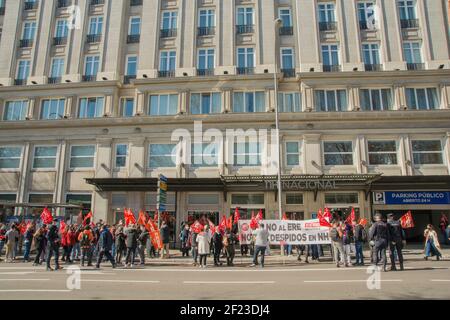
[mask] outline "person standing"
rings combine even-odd
[[[140,265],[145,266],[145,253],[147,242],[149,238],[149,233],[145,227],[143,226],[141,226],[141,233],[139,234],[138,241],[138,251],[140,259]]]
[[[170,231],[166,221],[163,221],[161,225],[160,231],[162,239],[163,246],[162,257],[163,259],[167,259],[170,258]]]
[[[388,271],[386,268],[387,262],[386,251],[390,238],[388,225],[382,220],[382,215],[377,213],[374,217],[375,223],[371,227],[369,231],[369,239],[374,247],[373,251],[372,264],[376,266],[381,264],[384,272]]]
[[[80,263],[83,268],[84,266],[85,260],[87,257],[88,261],[88,266],[92,266],[92,253],[93,239],[94,239],[90,226],[86,226],[83,232],[80,233],[78,238],[80,246],[81,252],[81,261]]]
[[[12,263],[14,261],[16,253],[15,251],[16,249],[16,244],[19,238],[19,235],[16,229],[16,225],[12,225],[10,229],[7,231],[5,235],[6,239],[6,250],[5,261],[8,262]]]
[[[58,233],[58,229],[55,223],[56,221],[55,219],[54,223],[50,227],[47,233],[47,253],[46,270],[49,271],[53,271],[53,270],[50,265],[52,256],[54,256],[55,264],[55,270],[56,270],[60,269],[59,262],[59,251],[61,243],[61,241]]]
[[[266,249],[269,244],[269,232],[265,227],[264,223],[260,223],[259,228],[254,232],[255,236],[255,247],[253,259],[253,263],[251,267],[258,265],[258,257],[261,253],[261,258],[260,262],[261,268],[264,268],[264,264]]]
[[[399,261],[400,266],[400,270],[404,271],[404,261],[402,251],[405,240],[405,235],[400,222],[394,220],[394,216],[391,212],[388,216],[387,224],[388,223],[390,238],[389,247],[390,251],[391,271],[397,271],[395,259],[396,261],[396,254]]]
[[[1,258],[2,252],[6,242],[6,234],[7,230],[5,225],[1,224],[0,227],[0,258]],[[0,260],[1,262],[1,259]]]
[[[367,242],[367,233],[363,225],[355,221],[353,222],[354,226],[354,233],[355,245],[356,257],[356,261],[355,265],[358,266],[364,266],[364,258],[363,251],[364,243]]]
[[[111,233],[109,230],[107,225],[102,225],[100,231],[100,235],[99,239],[98,244],[99,251],[96,265],[96,269],[99,269],[104,255],[111,262],[112,266],[112,268],[116,268],[116,264],[114,259],[111,253],[113,242],[113,238]]]
[[[227,229],[224,238],[226,244],[225,249],[226,256],[227,262],[227,266],[234,266],[235,251],[235,247],[237,240],[237,238],[234,232],[228,228]]]
[[[354,247],[354,238],[353,227],[352,225],[348,223],[344,223],[343,226],[343,243],[346,260],[346,266],[348,267],[353,266],[351,261],[352,247],[353,245]]]
[[[31,224],[29,225],[28,225],[26,230],[24,234],[24,262],[29,262],[31,249],[33,239],[34,229],[33,225]]]
[[[331,227],[329,235],[332,242],[332,246],[334,255],[334,259],[335,263],[338,268],[343,264],[346,268],[347,266],[346,260],[347,262],[346,254],[344,249],[343,240],[343,230],[341,225],[339,221],[335,221],[332,225],[332,229]]]
[[[220,260],[220,255],[223,248],[224,244],[223,245],[224,238],[221,233],[218,227],[217,227],[214,233],[212,240],[214,252],[214,265],[217,266],[221,266],[222,264],[222,262]]]
[[[190,251],[189,244],[189,235],[190,237],[189,225],[186,223],[183,228],[180,235],[181,245],[182,257],[189,257],[189,249]]]
[[[122,256],[126,256],[126,236],[124,232],[123,226],[119,225],[116,232],[115,242],[116,246],[116,254],[115,259],[117,264],[121,264],[122,258]]]
[[[138,239],[137,231],[134,225],[131,225],[125,230],[126,240],[127,253],[126,258],[126,267],[132,267],[134,266],[135,258],[137,247],[137,237]]]
[[[81,225],[79,226],[74,226],[75,230],[75,243],[72,249],[71,256],[71,261],[78,261],[80,257],[81,249],[80,247],[79,236],[83,231],[83,229]]]
[[[197,266],[198,260],[198,245],[197,240],[198,234],[197,230],[193,230],[191,231],[190,240],[192,250],[193,266]]]
[[[33,266],[37,266],[41,264],[41,260],[40,259],[44,250],[46,245],[45,240],[45,229],[44,227],[40,227],[36,232],[34,235],[34,245],[36,249],[36,256],[34,261]]]
[[[443,242],[443,243],[447,243],[447,234],[446,230],[449,223],[449,221],[446,214],[442,212],[439,224],[439,228],[442,236]]]
[[[438,262],[442,258],[442,254],[439,241],[438,236],[434,228],[431,224],[428,224],[426,230],[424,231],[425,243],[425,255],[424,259],[427,260],[431,256],[435,255]]]
[[[198,246],[198,252],[200,259],[200,267],[202,268],[206,268],[207,261],[207,257],[210,253],[210,245],[212,236],[209,230],[209,226],[205,224],[204,229],[204,231],[199,233],[196,239]]]

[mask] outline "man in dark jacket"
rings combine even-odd
[[[112,247],[113,243],[113,237],[110,231],[109,230],[107,225],[102,225],[100,231],[100,235],[98,243],[99,252],[96,266],[97,270],[100,266],[104,255],[111,263],[113,268],[117,267],[116,266],[115,261],[111,254]]]
[[[141,226],[141,231],[138,237],[138,251],[140,258],[140,263],[141,265],[145,265],[145,251],[148,239],[149,239],[149,233],[144,226]]]
[[[228,228],[227,229],[224,237],[226,238],[225,242],[226,242],[225,250],[227,262],[227,266],[232,266],[234,265],[235,251],[235,247],[237,240],[237,238],[235,234]]]
[[[364,264],[363,248],[364,244],[367,240],[367,235],[363,225],[355,221],[353,222],[354,226],[354,235],[355,245],[356,257],[356,261],[355,265],[358,266],[363,266]]]
[[[373,256],[372,258],[372,262],[376,267],[380,263],[383,267],[383,271],[387,271],[386,266],[387,264],[386,251],[390,238],[388,225],[382,220],[382,214],[377,214],[374,216],[375,222],[372,226],[369,231],[369,239],[374,248],[372,252]]]
[[[167,221],[163,221],[161,226],[160,230],[163,246],[163,254],[162,258],[164,259],[168,259],[170,256],[170,250],[169,252],[170,244],[170,232],[169,227],[166,222]]]
[[[390,239],[389,245],[390,251],[391,271],[397,271],[395,260],[395,250],[397,254],[400,265],[400,270],[404,270],[404,266],[403,262],[404,262],[402,251],[403,247],[403,243],[405,240],[405,235],[403,231],[402,227],[399,221],[394,221],[394,214],[388,214],[388,225],[389,229]]]
[[[34,261],[33,266],[37,266],[41,264],[40,258],[45,248],[45,228],[41,226],[34,235],[34,240],[36,251],[36,256]]]
[[[24,253],[24,262],[29,262],[30,258],[31,247],[34,233],[34,227],[33,225],[29,225],[26,230],[24,234],[24,238],[23,239],[25,248]]]
[[[126,264],[127,268],[129,266],[133,267],[135,259],[136,252],[137,246],[137,240],[138,234],[137,236],[137,231],[134,225],[130,225],[130,227],[129,228],[125,230],[126,240],[127,253],[126,258]]]
[[[50,265],[52,255],[54,255],[55,263],[55,270],[62,269],[59,265],[59,256],[60,240],[58,232],[58,229],[54,220],[54,224],[51,225],[47,233],[47,253],[46,270],[49,271],[53,271],[53,270]]]
[[[222,262],[220,260],[220,255],[223,248],[223,237],[218,227],[217,227],[214,234],[212,239],[214,252],[214,265],[217,266],[221,266],[222,264]]]

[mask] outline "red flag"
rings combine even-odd
[[[216,227],[209,218],[208,220],[208,223],[211,231],[213,234],[216,230]]]
[[[401,225],[403,229],[410,229],[415,227],[411,211],[408,211],[405,215],[400,218]]]
[[[317,216],[318,214],[319,223],[321,227],[327,227],[331,228],[332,226],[328,220],[327,222],[327,218],[326,220],[324,214],[323,216],[321,211],[320,209],[318,213]]]
[[[250,224],[250,228],[254,230],[256,230],[258,227],[258,222],[253,211],[252,210],[252,215]]]
[[[345,223],[349,224],[351,225],[354,220],[355,222],[356,218],[355,211],[353,207],[352,207],[350,215],[349,215],[345,221]]]
[[[25,234],[26,230],[27,230],[27,226],[25,222],[23,220],[19,225],[20,234]]]
[[[236,224],[238,223],[240,219],[240,215],[239,208],[237,208],[235,209],[234,218],[234,223]]]
[[[230,229],[232,228],[233,224],[233,217],[234,216],[230,215],[227,221],[227,228]]]
[[[138,225],[145,226],[147,222],[147,219],[145,214],[142,210],[139,212]]]
[[[131,209],[125,209],[124,213],[125,225],[128,226],[130,224],[136,224],[136,220],[134,215]]]
[[[51,224],[53,221],[53,217],[51,213],[48,209],[49,208],[44,208],[43,212],[42,212],[40,217],[44,224]]]
[[[63,220],[61,220],[60,223],[59,233],[61,233],[61,234],[65,231],[66,225],[65,221]]]
[[[93,214],[91,210],[84,218],[83,221],[83,226],[89,225],[88,224],[88,220],[89,218],[89,223],[91,223],[94,221],[91,221],[93,217]]]
[[[163,248],[163,246],[160,232],[157,227],[155,222],[150,219],[148,219],[147,223],[145,226],[148,231],[149,231],[152,244],[156,250],[159,250]]]
[[[287,217],[286,213],[283,213],[282,220],[287,221],[285,220],[289,220]]]
[[[158,213],[157,211],[154,215],[154,216],[153,220],[156,221],[158,221],[159,218]]]
[[[258,222],[262,220],[263,220],[263,211],[264,210],[260,209],[258,214],[256,218],[256,219]]]
[[[191,225],[192,232],[193,231],[195,233],[200,233],[203,229],[203,227],[201,223],[197,220]]]
[[[330,208],[325,208],[323,217],[329,222],[333,221],[332,220],[332,215],[330,210],[328,209]]]
[[[226,231],[227,225],[227,220],[225,215],[223,215],[222,219],[219,225],[219,229],[221,233],[224,233]]]
[[[360,224],[365,227],[366,226],[368,222],[367,219],[362,219],[359,221],[359,225]]]

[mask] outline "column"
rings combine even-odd
[[[450,109],[450,84],[442,84],[440,87],[441,94],[442,98],[442,102],[441,103],[442,109]]]
[[[279,43],[274,40],[279,39],[275,32],[275,26],[274,21],[276,16],[275,13],[274,1],[258,0],[256,3],[255,11],[256,19],[256,45],[258,49],[256,51],[256,66],[261,73],[263,73],[264,69],[268,69],[272,74],[274,71],[275,59],[279,59],[278,54],[276,55],[279,51]]]
[[[184,114],[188,113],[188,105],[189,91],[185,90],[179,92],[180,102],[178,105],[178,114]]]
[[[144,115],[145,113],[145,93],[137,91],[135,97],[135,105],[136,103],[135,111],[135,115],[139,116],[140,115]]]
[[[314,103],[314,89],[311,87],[302,84],[302,102],[303,110],[301,111],[306,111],[310,112],[315,110]]]
[[[34,115],[36,102],[36,98],[30,98],[28,104],[28,109],[27,118],[31,120],[35,118]]]
[[[28,194],[28,181],[31,164],[30,156],[31,148],[29,141],[23,146],[22,161],[20,171],[20,175],[19,179],[17,199],[18,203],[23,203],[28,202],[27,196]],[[24,208],[16,208],[16,214],[21,215],[23,212]]]
[[[366,140],[365,136],[361,135],[358,135],[356,139],[356,149],[355,147],[357,161],[356,165],[357,171],[357,173],[362,174],[367,174],[368,172],[368,160],[366,157],[367,152],[366,151]]]
[[[2,32],[2,36],[0,44],[0,84],[7,86],[12,84],[14,75],[16,62],[15,59],[16,39],[19,39],[21,31],[19,28],[19,19],[22,15],[22,5],[23,1],[7,1],[6,10],[3,20]]]
[[[68,96],[67,98],[66,96],[65,113],[65,117],[70,118],[75,117],[75,114],[76,108],[75,104],[77,100],[76,96]]]
[[[223,91],[223,103],[222,108],[224,113],[228,113],[232,111],[232,90],[228,88],[224,88]]]
[[[408,135],[401,135],[399,139],[399,155],[400,153],[399,163],[401,170],[402,175],[407,176],[413,175],[412,161],[410,149],[409,144],[409,139]]]
[[[177,61],[178,75],[183,77],[183,73],[187,73],[190,76],[195,76],[196,74],[195,62],[196,42],[197,18],[197,1],[187,0],[179,0],[179,12],[178,16],[180,20],[179,23],[179,29],[177,41]]]
[[[148,166],[145,163],[146,156],[145,155],[146,146],[146,142],[145,138],[138,137],[140,138],[130,138],[129,167],[130,165],[129,172],[129,178],[141,178],[145,176],[145,173]]]
[[[230,0],[226,1],[218,1],[220,8],[218,11],[221,14],[218,16],[216,29],[217,37],[217,41],[222,45],[218,49],[219,55],[221,59],[219,63],[220,67],[216,67],[216,74],[223,74],[226,72],[231,75],[236,73],[235,53],[235,25],[236,21],[235,16],[235,0]]]
[[[96,171],[95,178],[110,178],[112,175],[112,138],[100,138],[95,142],[97,142],[96,163]]]
[[[407,109],[405,93],[405,88],[403,87],[404,86],[394,85],[394,109],[400,110],[404,110]]]
[[[301,63],[300,68],[300,72],[309,72],[311,68],[314,68],[316,72],[321,70],[319,34],[316,7],[316,1],[306,0],[298,0],[297,3],[298,10],[296,12],[296,17],[292,17],[297,21],[297,35],[299,38],[299,54]]]
[[[305,174],[322,174],[322,154],[320,138],[322,136],[319,134],[304,134],[304,145],[305,161],[304,166]]]
[[[66,177],[65,165],[66,161],[67,143],[65,140],[59,141],[59,152],[56,165],[56,193],[55,195],[56,199],[56,203],[65,203],[65,197],[64,199],[65,189],[65,175]],[[62,209],[58,207],[57,211],[57,215],[61,215]]]
[[[110,117],[113,115],[113,101],[114,103],[113,95],[106,95],[105,98],[105,103],[104,114],[105,116]]]

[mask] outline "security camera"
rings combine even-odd
[[[283,19],[277,18],[275,21],[275,22],[277,25],[281,25],[283,21],[281,20]]]

